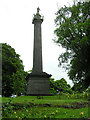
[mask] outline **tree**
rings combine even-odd
[[[25,75],[26,77],[28,73],[23,71],[16,71],[16,73],[13,73],[12,77],[13,81],[12,86],[13,90],[13,94],[17,95],[18,96],[22,94],[26,94],[26,84],[27,84],[25,79]]]
[[[53,95],[63,92],[64,93],[72,93],[71,86],[68,84],[67,83],[65,79],[63,78],[59,80],[54,81],[54,79],[52,78],[50,78],[50,93]]]
[[[11,46],[6,44],[5,42],[3,45],[2,43],[2,94],[3,96],[7,96],[7,97],[12,95],[13,91],[13,83],[12,85],[13,81],[12,77],[13,79],[12,75],[15,74],[16,74],[17,71],[21,72],[24,71],[24,67],[22,63],[22,60],[18,57],[20,57],[17,53],[16,55],[15,49],[11,47]]]
[[[0,44],[0,95],[2,95],[2,44]]]
[[[60,64],[61,65],[68,62],[70,59],[70,64],[67,64],[66,69],[69,69],[68,74],[70,78],[74,83],[79,83],[77,82],[84,83],[81,85],[85,88],[87,88],[89,86],[90,74],[90,33],[89,35],[90,29],[90,16],[89,18],[90,12],[89,13],[90,6],[90,2],[77,2],[79,3],[75,3],[70,7],[71,6],[67,7],[65,6],[61,8],[57,11],[56,16],[55,23],[57,27],[55,31],[54,31],[56,35],[58,38],[54,40],[57,44],[62,46],[62,47],[66,49],[66,51],[59,56],[59,60]]]
[[[56,79],[55,84],[57,91],[57,93],[63,92],[64,93],[72,93],[72,92],[71,88],[69,84],[67,84],[67,81],[63,78],[59,80],[57,80]]]
[[[86,90],[87,89],[83,88],[83,83],[79,82],[77,83],[75,83],[72,88],[73,91],[76,92],[81,92]]]
[[[54,78],[50,78],[50,94],[55,95],[57,91],[56,92],[56,88]]]

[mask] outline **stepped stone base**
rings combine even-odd
[[[38,96],[47,96],[51,94],[49,94],[50,92],[50,87],[49,78],[52,76],[48,74],[43,72],[43,73],[38,74],[32,73],[28,75],[27,91],[27,95]]]

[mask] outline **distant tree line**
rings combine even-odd
[[[56,80],[55,82],[54,78],[50,78],[50,93],[53,95],[64,93],[67,93],[71,94],[72,92],[71,86],[68,84],[67,85],[67,81],[63,78],[59,79],[61,80]]]

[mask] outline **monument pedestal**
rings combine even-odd
[[[28,79],[27,87],[28,85],[27,90],[27,95],[38,96],[47,96],[51,94],[49,94],[50,92],[50,87],[49,78],[52,76],[44,72],[42,73],[37,74],[33,73],[29,74]]]

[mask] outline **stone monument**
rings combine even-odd
[[[37,12],[34,16],[33,19],[32,24],[34,24],[34,44],[33,48],[34,46],[33,51],[33,68],[32,73],[28,74],[27,79],[27,95],[33,95],[37,96],[40,95],[38,96],[51,95],[49,94],[50,88],[49,79],[51,76],[51,74],[47,74],[46,72],[43,72],[42,56],[42,40],[41,29],[41,25],[43,21],[43,17],[40,15],[39,10],[41,9],[37,8]]]

